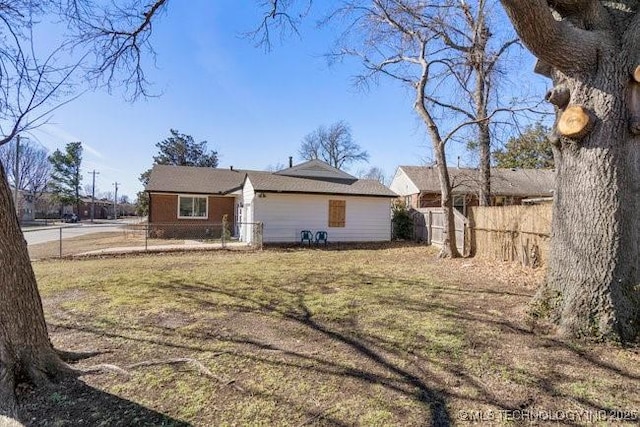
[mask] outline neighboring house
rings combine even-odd
[[[35,217],[35,199],[34,195],[30,192],[23,190],[19,190],[18,193],[17,206],[18,218],[21,223],[34,221]]]
[[[81,221],[91,219],[92,198],[89,196],[80,196],[80,212],[76,212],[77,208],[75,204],[62,205],[56,198],[53,193],[47,192],[41,194],[39,198],[34,203],[34,217],[37,219],[58,219],[67,214],[76,213]],[[95,208],[94,219],[109,219],[113,217],[113,201],[103,198],[95,198]]]
[[[493,168],[491,172],[491,204],[495,206],[510,205],[521,205],[525,199],[535,199],[552,197],[555,184],[555,171],[539,169],[505,169]],[[416,209],[420,208],[441,207],[441,191],[437,168],[433,166],[399,166],[390,186],[392,190],[400,195],[408,206]],[[464,168],[448,168],[453,189],[454,205],[459,211],[466,215],[467,206],[478,206],[479,180],[479,170]]]
[[[398,196],[376,180],[358,179],[319,160],[313,160],[276,172],[270,172],[157,165],[153,167],[147,189],[149,196],[149,222],[152,227],[159,224],[219,224],[226,213],[232,232],[243,241],[251,242],[253,238],[252,223],[263,223],[263,241],[268,243],[279,242],[298,242],[302,230],[327,231],[331,242],[364,241],[387,241],[391,239],[390,201]]]
[[[35,203],[35,219],[59,219],[62,215],[60,203],[56,201],[51,193],[43,193],[38,199]]]
[[[78,215],[81,220],[86,220],[91,219],[92,204],[94,211],[94,219],[112,219],[114,215],[114,205],[113,201],[105,198],[96,198],[92,201],[92,196],[81,196]],[[66,211],[71,208],[71,211],[75,211],[75,207],[71,206],[63,208]]]

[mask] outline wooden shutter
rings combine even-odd
[[[346,200],[329,200],[329,227],[345,227],[346,211]]]

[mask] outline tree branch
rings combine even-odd
[[[568,74],[588,70],[595,66],[598,56],[598,51],[604,41],[603,34],[580,29],[565,20],[557,22],[545,0],[500,0],[504,7],[517,32],[525,45],[540,59],[557,69]]]

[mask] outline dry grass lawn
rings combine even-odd
[[[108,371],[82,376],[82,382],[66,383],[41,393],[22,390],[22,418],[27,424],[64,426],[87,425],[331,425],[338,426],[437,425],[522,425],[545,425],[638,424],[640,365],[639,347],[623,348],[611,344],[562,341],[527,316],[527,305],[543,272],[520,269],[511,265],[470,260],[438,260],[430,247],[393,247],[332,250],[308,249],[271,249],[259,252],[231,251],[34,262],[53,344],[67,350],[98,350],[104,353],[78,363],[80,367],[111,363],[125,369],[129,374]],[[162,363],[186,358],[202,363]]]
[[[130,247],[145,248],[145,242],[144,233],[124,231],[118,231],[116,232],[107,232],[95,233],[63,239],[62,244],[62,256],[78,255],[86,252],[112,248],[125,248]],[[58,240],[48,242],[35,244],[27,246],[31,260],[36,260],[60,257],[60,242]],[[178,245],[186,243],[181,239],[147,239],[146,244],[149,247],[164,245]]]

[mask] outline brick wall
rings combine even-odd
[[[154,223],[172,223],[195,224],[218,224],[222,223],[223,214],[227,214],[230,227],[234,227],[234,221],[235,197],[230,197],[208,196],[208,219],[188,219],[178,218],[178,195],[172,194],[150,194],[150,203],[149,222]]]

